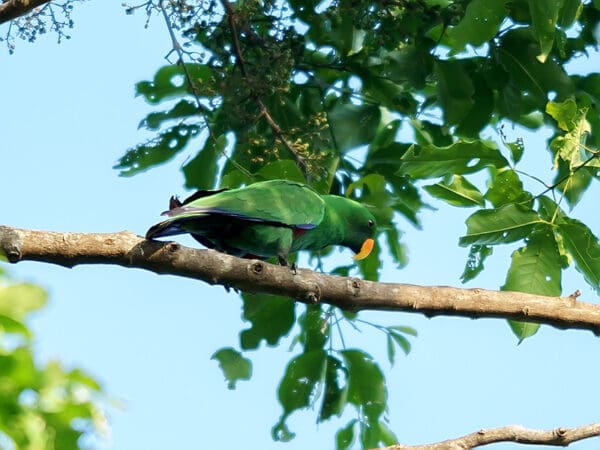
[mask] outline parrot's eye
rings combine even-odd
[[[374,221],[370,219],[369,218],[368,224],[369,228],[373,228],[374,225]]]

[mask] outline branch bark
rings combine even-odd
[[[0,3],[0,25],[28,13],[35,8],[49,2],[51,0],[6,0],[2,3]]]
[[[527,429],[521,426],[514,425],[491,429],[484,429],[459,438],[431,444],[414,446],[402,445],[394,445],[378,450],[465,450],[500,442],[514,442],[523,444],[561,446],[565,447],[574,442],[600,435],[600,422],[573,428],[558,428],[550,430],[541,430]]]
[[[160,274],[167,274],[192,278],[249,292],[284,295],[305,303],[323,302],[349,310],[383,310],[421,313],[429,317],[441,315],[474,318],[501,318],[542,323],[564,329],[587,329],[600,336],[600,305],[578,301],[575,295],[564,297],[550,297],[523,293],[447,287],[374,282],[353,278],[321,274],[302,268],[294,274],[290,269],[256,260],[241,259],[211,250],[192,249],[173,242],[149,241],[128,231],[101,234],[39,231],[0,226],[0,256],[4,255],[12,263],[30,260],[72,267],[79,264],[111,264],[144,269]]]

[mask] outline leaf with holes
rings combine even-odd
[[[373,360],[371,356],[360,350],[345,350],[340,352],[345,362],[348,373],[348,394],[347,401],[357,407],[365,418],[368,424],[375,426],[381,416],[386,409],[387,395],[383,373],[379,367]]]
[[[334,416],[341,416],[347,402],[346,398],[347,394],[346,369],[340,360],[331,356],[327,356],[326,367],[324,382],[323,399],[317,422],[322,422]]]
[[[491,202],[497,208],[510,203],[526,204],[532,199],[532,195],[528,192],[524,190],[523,185],[517,172],[511,169],[506,169],[494,170],[493,167],[490,171],[490,179],[488,191],[484,195],[485,199]]]
[[[139,124],[138,128],[145,128],[151,130],[158,130],[165,122],[173,120],[183,119],[189,117],[196,116],[198,113],[198,109],[195,104],[187,100],[180,100],[173,108],[167,111],[149,113]]]
[[[473,279],[483,271],[484,267],[484,262],[487,257],[493,253],[493,247],[486,245],[472,245],[469,251],[465,268],[461,277],[461,282],[465,283]]]
[[[561,295],[561,271],[563,264],[563,260],[561,256],[551,226],[546,226],[531,233],[525,246],[512,253],[512,259],[505,283],[501,289],[505,291],[515,291],[555,297]],[[516,334],[520,341],[534,334],[539,329],[539,324],[510,321],[512,330]]]
[[[497,209],[488,209],[478,211],[469,217],[466,222],[467,226],[467,234],[461,237],[459,241],[459,245],[464,246],[475,244],[483,245],[488,244],[490,245],[514,242],[524,238],[530,234],[534,227],[546,223],[538,215],[535,211],[520,205],[513,204],[509,204]]]
[[[242,294],[243,304],[243,319],[252,323],[251,328],[240,331],[240,338],[241,348],[245,350],[258,348],[263,339],[271,346],[276,345],[280,338],[284,336],[289,332],[295,321],[295,306],[293,301],[288,298],[284,297],[265,295]]]
[[[290,432],[285,422],[288,416],[296,410],[308,407],[314,402],[316,394],[325,374],[327,355],[325,351],[321,349],[317,349],[301,354],[290,361],[287,367],[278,389],[278,399],[284,410],[282,415],[277,424],[273,428],[272,433],[274,440],[288,440],[293,438],[294,434]]]
[[[191,81],[194,85],[194,92],[200,96],[214,96],[212,77],[213,76],[212,69],[205,65],[188,63],[184,65],[169,65],[161,67],[156,73],[152,81],[142,81],[137,83],[135,87],[136,95],[142,95],[150,104],[157,104],[165,100],[191,93],[187,77],[189,75]]]
[[[182,124],[172,127],[160,133],[156,138],[127,151],[125,155],[121,157],[119,161],[113,168],[120,169],[120,176],[132,176],[142,172],[154,166],[162,164],[170,160],[178,153],[183,150],[192,138],[198,135],[200,129],[199,125]]]
[[[447,37],[453,52],[459,52],[465,49],[466,45],[470,44],[477,48],[490,40],[497,34],[500,26],[506,15],[506,8],[504,0],[474,0],[468,3],[464,15],[458,24],[448,30]]]

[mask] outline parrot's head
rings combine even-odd
[[[361,207],[355,212],[352,222],[349,223],[349,231],[346,244],[356,253],[352,259],[359,260],[366,258],[371,252],[375,243],[374,239],[376,232],[376,224],[375,219],[371,213],[362,205],[358,205]]]
[[[356,253],[352,259],[359,260],[366,258],[371,252],[374,246],[377,229],[376,221],[373,215],[365,206],[358,202],[344,197],[332,195],[323,196],[326,206],[326,214],[330,218],[325,222],[333,228],[329,228],[322,229],[321,232],[325,233],[329,230],[332,235],[339,236],[340,240],[334,243],[349,248]]]

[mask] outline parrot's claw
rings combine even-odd
[[[233,288],[233,291],[237,294],[241,293],[240,292],[240,290],[236,288],[232,287],[228,285],[223,285],[223,286],[227,293],[231,293],[230,292]]]

